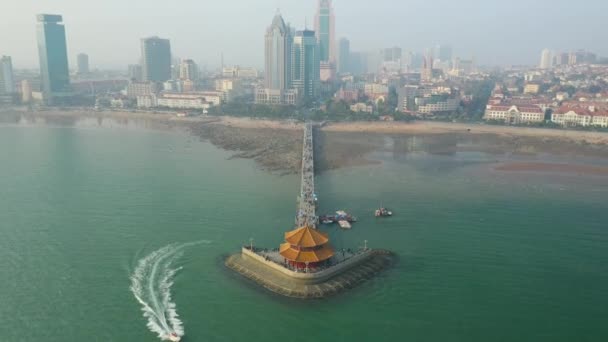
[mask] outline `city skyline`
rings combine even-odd
[[[310,28],[316,11],[318,1],[259,1],[254,4],[244,1],[232,0],[205,6],[205,20],[196,18],[200,4],[187,0],[176,9],[154,1],[146,2],[146,17],[116,15],[121,6],[114,0],[85,6],[72,0],[60,0],[50,4],[42,4],[27,0],[14,5],[13,14],[0,25],[12,28],[0,30],[1,53],[13,57],[14,68],[37,68],[34,17],[40,12],[63,15],[67,33],[69,63],[71,70],[76,68],[75,56],[84,50],[95,62],[90,68],[123,68],[138,61],[139,39],[157,35],[171,40],[174,56],[192,59],[203,66],[213,68],[220,65],[220,55],[224,53],[226,65],[238,64],[262,68],[264,51],[258,48],[267,24],[267,18],[279,6],[286,21],[294,27],[304,27],[307,21]],[[569,11],[567,19],[559,10],[559,3],[544,0],[532,3],[515,0],[505,8],[493,4],[463,5],[441,0],[431,5],[418,0],[403,4],[382,0],[370,7],[362,1],[333,1],[336,19],[336,38],[345,37],[351,41],[351,51],[378,51],[389,46],[398,46],[407,51],[421,52],[438,44],[452,45],[455,57],[474,58],[482,65],[538,64],[538,54],[545,48],[567,51],[582,49],[592,50],[603,56],[608,54],[607,48],[594,43],[602,40],[602,31],[600,13],[608,6],[600,1],[586,0],[586,6],[579,6]],[[549,25],[533,18],[536,13],[542,13],[556,22],[568,20],[568,25]],[[515,27],[498,24],[516,15],[523,25]],[[235,5],[239,7],[245,15],[234,12]],[[252,51],[246,57],[241,54],[243,50]],[[233,25],[240,20],[248,25]],[[429,16],[435,17],[436,23],[428,20]],[[135,9],[144,3],[134,2]],[[108,18],[112,19],[112,25],[107,24]]]

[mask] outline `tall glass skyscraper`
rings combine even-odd
[[[317,14],[315,17],[315,28],[319,45],[319,50],[321,62],[335,62],[335,20],[333,8],[331,0],[319,0]]]
[[[267,29],[265,37],[265,85],[266,89],[285,90],[291,88],[292,84],[291,74],[292,52],[292,31],[290,27],[286,25],[281,15],[277,13],[274,18],[271,26]]]
[[[38,46],[40,62],[40,68],[42,79],[42,90],[46,104],[52,104],[54,97],[63,95],[70,92],[70,86],[66,40],[65,28],[62,22],[62,15],[41,14],[37,16],[38,25],[37,30]]]
[[[13,74],[12,61],[10,56],[2,56],[0,59],[0,94],[11,94],[15,92],[15,88]]]
[[[350,41],[346,38],[341,38],[339,42],[338,71],[341,73],[346,73],[350,72]]]
[[[171,79],[172,64],[170,42],[168,39],[162,39],[158,37],[149,37],[141,40],[143,81],[160,82],[164,82]]]
[[[292,63],[292,81],[294,86],[298,91],[299,96],[310,99],[318,98],[320,87],[320,59],[319,46],[314,31],[306,30],[296,32],[293,44]]]

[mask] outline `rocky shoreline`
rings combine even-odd
[[[318,130],[315,148],[317,172],[347,167],[380,163],[372,154],[376,152],[396,157],[419,152],[441,155],[448,155],[460,152],[479,152],[500,155],[529,156],[547,154],[565,157],[589,157],[608,158],[608,134],[604,133],[492,126],[421,122],[412,124],[396,123],[328,123]],[[233,153],[232,158],[242,158],[253,159],[262,169],[281,174],[297,174],[301,169],[302,123],[291,121],[279,121],[224,117],[208,117],[180,118],[167,114],[77,111],[0,111],[0,124],[43,124],[67,126],[95,125],[100,127],[131,126],[163,130],[178,129]]]

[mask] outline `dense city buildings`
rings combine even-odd
[[[65,28],[62,22],[63,20],[61,15],[41,14],[37,16],[38,24],[37,29],[38,47],[40,62],[40,70],[42,81],[42,89],[43,99],[46,104],[52,104],[62,97],[70,94],[70,83],[68,62],[66,40]]]
[[[141,40],[142,72],[142,81],[163,82],[171,79],[171,64],[172,66],[170,41],[167,39],[162,39],[158,37],[149,37]]]
[[[84,75],[89,74],[90,70],[89,69],[89,57],[87,54],[81,53],[77,55],[77,73],[81,75]]]
[[[292,79],[294,87],[303,98],[310,99],[314,99],[319,96],[320,84],[320,54],[319,47],[314,31],[306,30],[296,32],[293,44],[292,71]]]

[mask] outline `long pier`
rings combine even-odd
[[[300,194],[298,197],[298,203],[295,223],[297,227],[308,227],[317,228],[318,218],[316,214],[316,199],[314,180],[314,148],[313,144],[314,140],[313,131],[313,126],[311,123],[307,123],[304,128],[303,141],[301,184]]]

